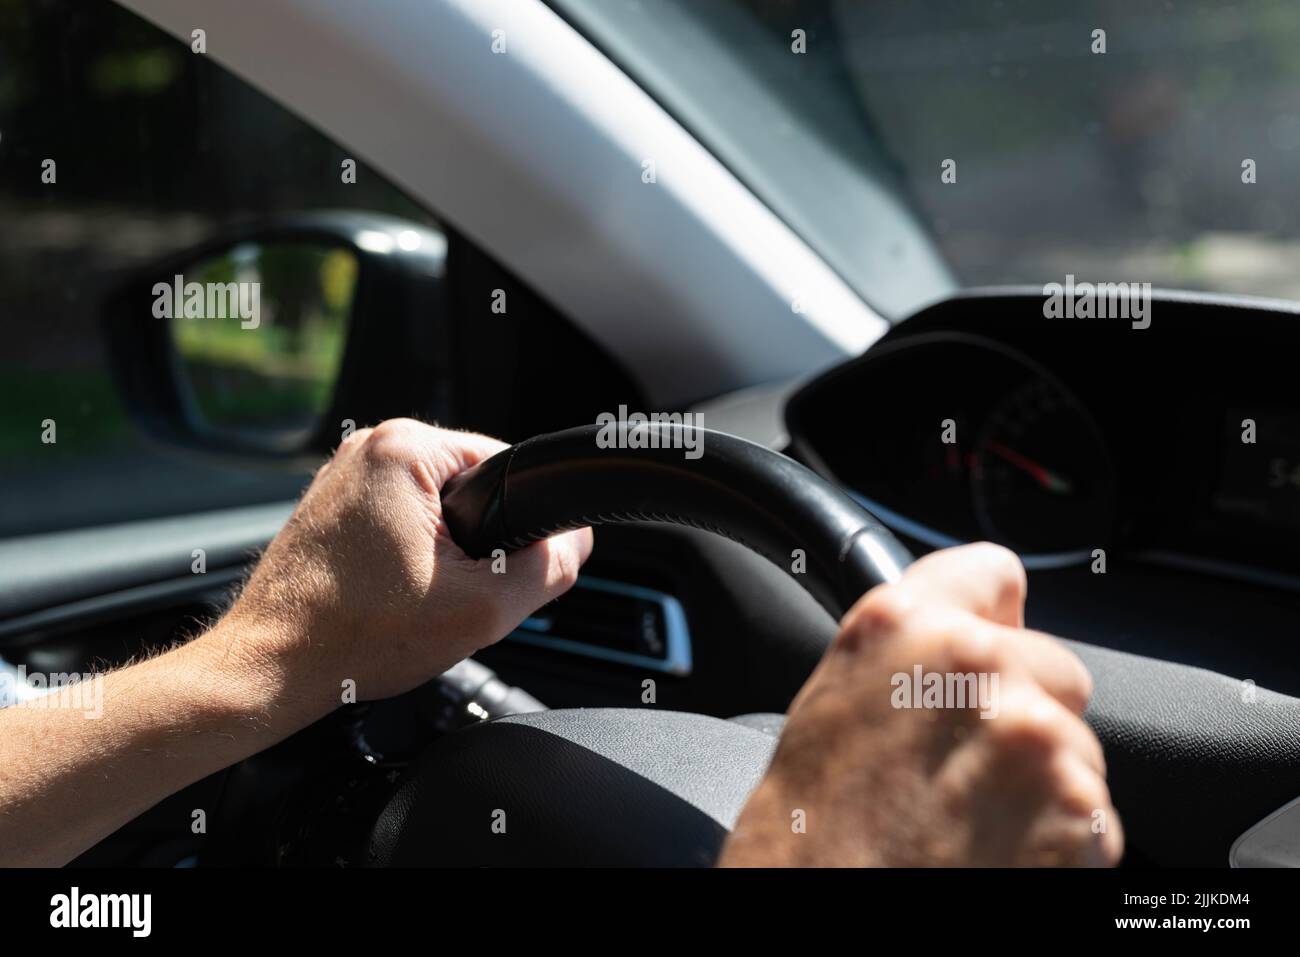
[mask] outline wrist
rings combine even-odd
[[[291,650],[296,644],[282,634],[278,623],[253,620],[230,614],[182,650],[189,653],[195,672],[204,683],[203,692],[214,708],[221,710],[226,718],[246,723],[268,737],[279,740],[292,734],[329,713],[338,703],[337,696],[324,695],[293,663]]]

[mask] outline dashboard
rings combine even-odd
[[[1145,326],[1123,318],[1051,318],[1041,290],[997,290],[964,295],[932,306],[893,329],[864,355],[811,382],[790,399],[785,412],[794,454],[846,488],[897,531],[934,548],[977,539],[996,540],[1017,550],[1030,568],[1082,566],[1123,556],[1204,569],[1257,582],[1300,588],[1300,388],[1295,367],[1300,351],[1300,314],[1291,304],[1169,293],[1153,294]]]

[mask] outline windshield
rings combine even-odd
[[[1163,286],[1300,299],[1297,158],[1300,141],[1300,9],[1292,0],[1044,3],[1036,0],[555,0],[568,15],[628,68],[878,309],[894,318],[960,286],[1080,280],[1144,281]]]

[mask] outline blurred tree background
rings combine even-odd
[[[819,98],[851,102],[861,119],[849,121],[806,96],[813,87],[803,84],[782,91],[807,121],[809,134],[848,145],[840,123],[859,123],[885,151],[962,285],[1043,284],[1073,272],[1082,279],[1149,281],[1162,286],[1300,299],[1300,2],[1293,0],[822,0],[673,0],[706,9],[716,4],[743,8],[767,28],[771,42],[788,43],[792,28],[806,29],[811,43],[806,71],[824,80]],[[942,183],[939,165],[949,157],[957,161],[957,183]],[[1242,161],[1256,162],[1257,183],[1242,184]],[[1093,52],[1097,30],[1104,31],[1105,53]]]

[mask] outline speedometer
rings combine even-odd
[[[973,451],[971,481],[974,509],[984,534],[1023,553],[1052,553],[1090,549],[1102,545],[1110,532],[1113,512],[1113,472],[1108,452],[1096,423],[1066,390],[1037,376],[993,405],[978,434]]]

